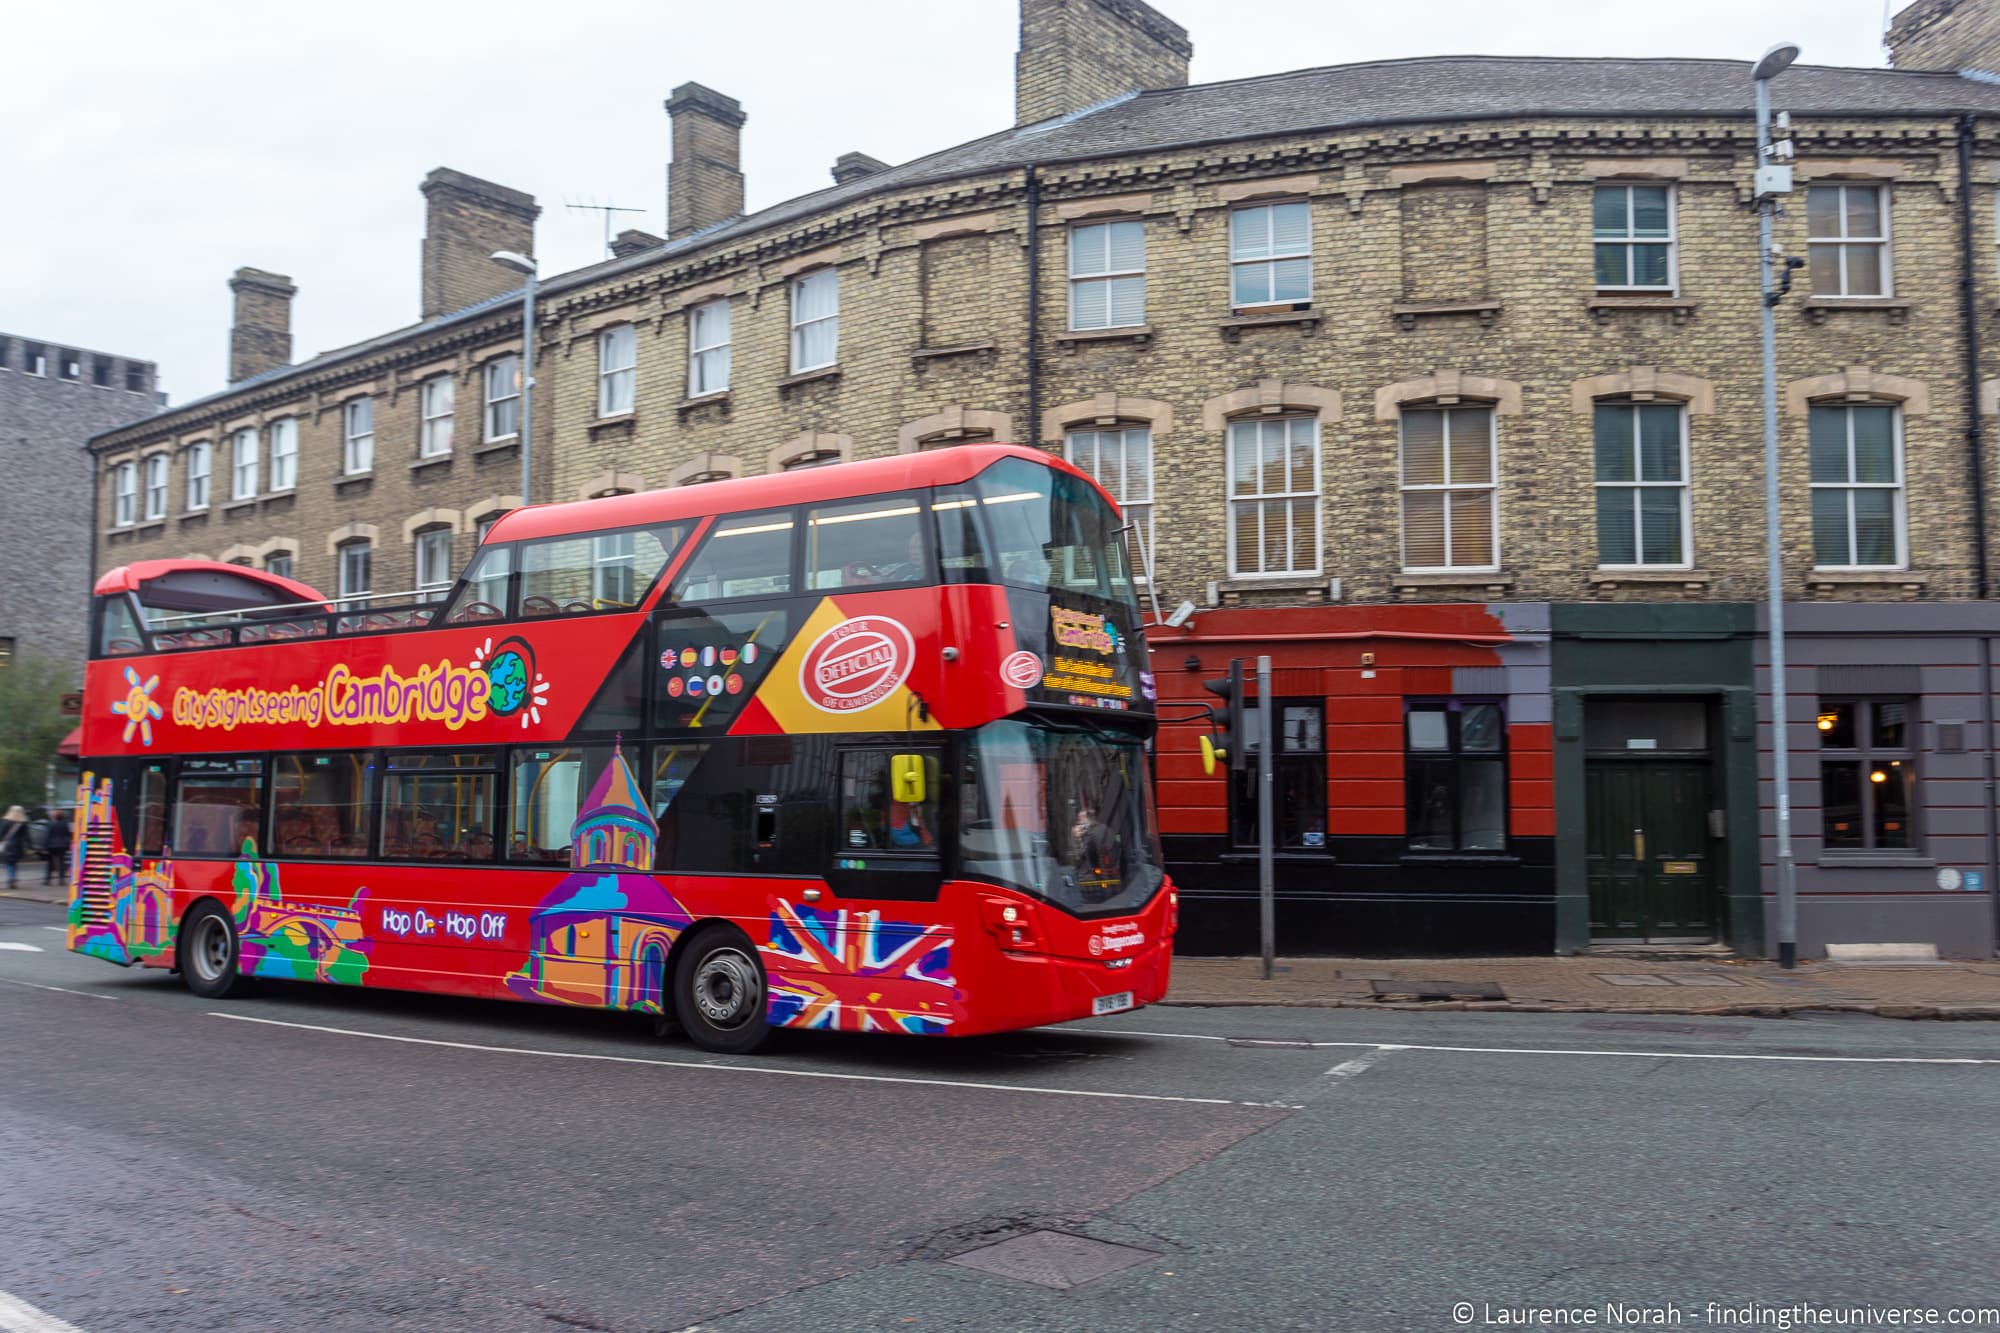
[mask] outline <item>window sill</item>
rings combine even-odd
[[[1391,578],[1392,588],[1404,589],[1475,587],[1501,591],[1511,589],[1517,582],[1512,572],[1504,570],[1470,571],[1450,571],[1401,572]]]
[[[261,503],[268,505],[276,501],[293,499],[297,490],[293,487],[287,487],[280,490],[274,490],[261,497]]]
[[[1238,575],[1221,580],[1215,585],[1226,606],[1234,596],[1248,593],[1271,592],[1302,592],[1312,594],[1318,601],[1330,600],[1329,577],[1323,574],[1283,574],[1266,576],[1250,575]]]
[[[1600,568],[1587,576],[1587,581],[1593,589],[1606,591],[1624,587],[1676,587],[1695,592],[1705,591],[1713,581],[1712,576],[1698,570],[1637,567],[1628,569]]]
[[[629,437],[635,433],[636,425],[636,416],[632,412],[615,416],[596,419],[589,423],[586,429],[588,435],[593,441],[616,436]]]
[[[373,478],[373,469],[365,471],[345,474],[333,478],[333,486],[337,492],[344,488],[371,485]]]
[[[1927,579],[1922,575],[1908,571],[1857,571],[1815,570],[1806,577],[1805,584],[1808,592],[1823,591],[1836,594],[1843,589],[1875,587],[1900,588],[1905,597],[1913,598],[1921,595],[1927,587]]]
[[[185,524],[199,520],[206,520],[210,512],[207,506],[201,508],[185,510],[177,517],[180,523]]]
[[[838,379],[841,375],[841,367],[836,364],[800,371],[777,380],[777,386],[781,391],[817,381]]]
[[[632,421],[636,416],[636,409],[629,409],[618,413],[600,414],[594,418],[592,424],[599,425],[622,423]],[[507,437],[512,439],[517,437]]]
[[[453,454],[447,453],[433,457],[419,458],[411,461],[408,466],[410,471],[414,473],[429,468],[442,466],[448,468],[452,461]],[[487,452],[496,446],[485,446],[475,451],[476,454]],[[511,448],[515,446],[516,441],[510,441],[500,447]]]
[[[144,535],[164,531],[167,525],[164,517],[143,521],[131,527],[135,533]]]
[[[911,353],[911,359],[915,362],[922,363],[928,361],[965,355],[983,354],[997,350],[997,342],[987,341],[932,348],[928,347],[919,348]]]
[[[1671,293],[1602,292],[1585,302],[1585,308],[1599,324],[1606,323],[1619,311],[1662,311],[1671,313],[1676,324],[1685,324],[1695,313],[1697,306],[1693,300]]]
[[[1472,302],[1417,302],[1392,304],[1390,312],[1399,326],[1406,331],[1415,329],[1419,317],[1438,316],[1472,315],[1477,317],[1482,328],[1490,328],[1501,313],[1502,305],[1497,301],[1476,301]]]
[[[475,459],[519,452],[520,440],[518,436],[511,436],[501,440],[476,446],[472,452]],[[445,462],[449,461],[451,455],[447,453],[428,460],[419,460],[419,464]]]
[[[1816,863],[1820,868],[1839,869],[1896,868],[1905,869],[1934,869],[1937,864],[1936,859],[1912,854],[1851,852],[1822,852]]]
[[[1824,323],[1828,315],[1836,311],[1883,311],[1889,313],[1891,324],[1904,324],[1913,308],[1913,302],[1904,299],[1887,297],[1836,297],[1816,296],[1807,298],[1803,303],[1803,308],[1809,320],[1817,325]]]
[[[677,405],[677,412],[683,415],[698,409],[710,407],[719,407],[726,411],[730,408],[732,400],[731,390],[726,389],[683,399]]]
[[[1072,352],[1081,344],[1129,341],[1143,346],[1153,339],[1154,331],[1150,324],[1086,330],[1067,330],[1057,333],[1054,340],[1059,348]]]
[[[257,497],[236,500],[222,505],[222,512],[226,514],[254,508],[258,506],[260,502]]]
[[[1303,336],[1310,336],[1323,320],[1322,312],[1309,308],[1302,310],[1281,310],[1235,314],[1218,322],[1218,328],[1224,341],[1232,343],[1239,342],[1243,330],[1264,327],[1299,326]]]

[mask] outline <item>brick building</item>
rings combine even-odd
[[[1015,127],[896,167],[847,153],[828,188],[744,216],[738,103],[696,83],[673,93],[670,237],[625,233],[609,261],[545,280],[537,308],[535,498],[570,499],[995,438],[1037,442],[1088,467],[1126,504],[1163,608],[1190,599],[1194,615],[1151,635],[1163,699],[1189,700],[1234,657],[1270,652],[1280,668],[1280,947],[1406,951],[1572,950],[1607,941],[1713,941],[1760,954],[1769,936],[1769,714],[1758,603],[1764,592],[1751,85],[1747,65],[1723,61],[1448,57],[1339,66],[1187,87],[1188,35],[1139,0],[1023,0]],[[1789,683],[1804,952],[1841,940],[1927,939],[1958,955],[1993,951],[1992,640],[2000,634],[1984,538],[1994,486],[1983,440],[2000,405],[1993,294],[2000,291],[2000,85],[1954,71],[1984,65],[1994,0],[1918,0],[1891,34],[1922,33],[1896,71],[1793,67],[1774,82],[1798,158],[1777,242],[1806,263],[1779,312],[1786,586],[1795,637]],[[176,478],[206,467],[214,496],[145,531],[99,506],[100,563],[192,552],[277,566],[344,593],[438,582],[464,561],[482,521],[517,501],[518,294],[484,253],[529,248],[534,206],[525,196],[442,170],[429,179],[423,323],[297,366],[276,364],[289,281],[238,273],[241,384],[92,444],[105,475],[164,454]],[[1159,744],[1159,799],[1190,950],[1241,950],[1255,939],[1249,790],[1199,773],[1192,726],[1168,726]]]
[[[66,666],[80,682],[87,634],[77,610],[88,590],[93,499],[91,470],[81,464],[80,452],[93,434],[156,412],[159,400],[153,363],[0,332],[0,472],[12,480],[0,497],[0,667],[17,653],[42,655]]]

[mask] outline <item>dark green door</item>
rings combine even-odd
[[[1707,942],[1715,939],[1714,901],[1708,825],[1710,765],[1700,760],[1658,759],[1586,760],[1587,860],[1593,940],[1641,942]]]

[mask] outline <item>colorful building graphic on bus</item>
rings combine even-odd
[[[127,849],[113,804],[113,783],[86,771],[79,782],[73,826],[77,831],[76,850],[71,867],[68,946],[77,952],[124,965],[158,957],[172,949],[175,925],[172,907],[172,862],[135,862]]]
[[[253,845],[246,842],[233,876],[232,916],[238,929],[241,950],[239,968],[244,975],[280,979],[361,984],[374,943],[367,937],[361,907],[368,888],[359,888],[346,906],[285,901],[281,893],[277,867],[255,859]]]

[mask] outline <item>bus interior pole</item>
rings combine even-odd
[[[1263,979],[1271,980],[1274,970],[1275,933],[1273,849],[1274,837],[1274,769],[1275,731],[1271,687],[1272,665],[1268,654],[1257,657],[1257,682],[1260,725],[1258,751],[1258,848],[1260,929]]]

